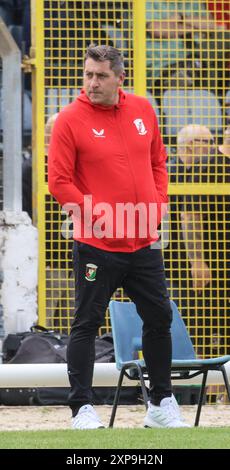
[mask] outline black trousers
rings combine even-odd
[[[153,403],[158,404],[163,397],[171,396],[171,356],[172,352],[170,327],[172,319],[172,314],[166,285],[162,255],[160,249],[151,249],[150,246],[131,253],[115,252],[104,251],[83,243],[74,242],[73,258],[76,283],[76,314],[72,325],[69,344],[67,353],[68,371],[71,388],[69,396],[69,404],[73,411],[83,405],[92,403],[91,387],[92,383],[95,354],[95,338],[98,332],[98,328],[104,323],[105,312],[112,294],[118,287],[122,287],[135,304],[138,312],[143,321],[143,352],[150,380],[150,398]],[[96,266],[92,281],[86,275],[90,268],[88,264]]]

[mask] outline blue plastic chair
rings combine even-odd
[[[112,410],[109,426],[113,426],[124,376],[132,380],[140,380],[144,401],[146,408],[149,400],[145,382],[148,377],[144,360],[138,358],[138,353],[142,348],[142,321],[137,312],[134,302],[122,302],[111,300],[109,306],[115,354],[116,366],[120,373]],[[195,421],[195,426],[199,425],[200,416],[204,395],[208,372],[210,370],[215,370],[222,373],[229,400],[230,400],[230,387],[224,364],[230,360],[230,355],[207,359],[202,359],[196,358],[194,348],[183,320],[175,303],[170,301],[173,314],[173,318],[171,330],[172,336],[172,357],[171,376],[173,380],[189,379],[199,375],[203,375]]]
[[[222,133],[222,111],[219,100],[211,91],[204,89],[199,90],[197,89],[190,89],[186,90],[182,89],[173,89],[173,88],[165,91],[163,98],[163,112],[165,116],[165,128],[167,136],[176,136],[179,130],[186,125],[191,124],[198,124],[206,126],[211,129],[214,134],[218,134]]]

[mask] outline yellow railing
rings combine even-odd
[[[34,218],[39,230],[39,323],[61,331],[68,331],[74,312],[74,281],[72,277],[71,254],[72,241],[62,237],[60,227],[66,217],[48,192],[47,183],[47,160],[45,154],[45,125],[49,117],[75,98],[82,85],[83,58],[87,46],[92,42],[99,44],[110,44],[122,49],[125,58],[126,76],[125,88],[147,97],[155,108],[164,141],[168,151],[170,184],[169,193],[171,202],[170,229],[174,240],[164,249],[166,270],[171,294],[179,305],[199,354],[204,355],[229,352],[230,305],[229,296],[229,239],[222,235],[229,229],[227,200],[230,190],[224,176],[228,163],[218,151],[224,129],[228,121],[227,111],[228,107],[227,94],[229,83],[228,77],[227,48],[230,42],[228,29],[214,22],[203,2],[179,2],[175,11],[175,2],[163,1],[159,2],[125,1],[84,2],[36,0],[32,3],[32,29],[33,33],[31,53],[34,65],[33,82],[34,112],[33,132]],[[213,173],[211,165],[205,175],[201,166],[187,177],[185,167],[180,178],[175,175],[175,167],[178,163],[177,132],[189,123],[207,125],[217,142],[212,149],[219,163]],[[205,259],[209,267],[211,280],[202,289],[194,286],[192,275],[192,258],[198,245],[203,247]],[[193,213],[195,219],[190,222],[190,238],[193,242],[192,255],[186,245],[188,236],[183,234],[181,213]],[[109,331],[110,327],[108,315],[101,332]],[[120,299],[124,299],[124,293],[120,288],[114,295]],[[180,239],[175,257],[176,237]],[[203,220],[200,226],[197,221],[198,214]],[[197,241],[195,236],[200,233]]]

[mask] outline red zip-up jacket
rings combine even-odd
[[[155,113],[148,99],[119,91],[119,103],[109,107],[92,104],[83,90],[77,99],[61,111],[54,125],[49,148],[48,171],[49,191],[66,210],[73,212],[74,232],[74,239],[107,251],[132,252],[149,245],[158,238],[156,229],[161,217],[161,203],[167,204],[167,189],[166,152],[161,138]],[[149,210],[150,205],[157,208],[157,221],[150,232],[149,222],[153,217],[154,209]],[[130,217],[126,215],[128,210]]]

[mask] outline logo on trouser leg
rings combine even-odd
[[[94,264],[88,263],[86,266],[86,271],[85,278],[87,281],[91,281],[91,282],[96,280],[96,274],[98,266]]]

